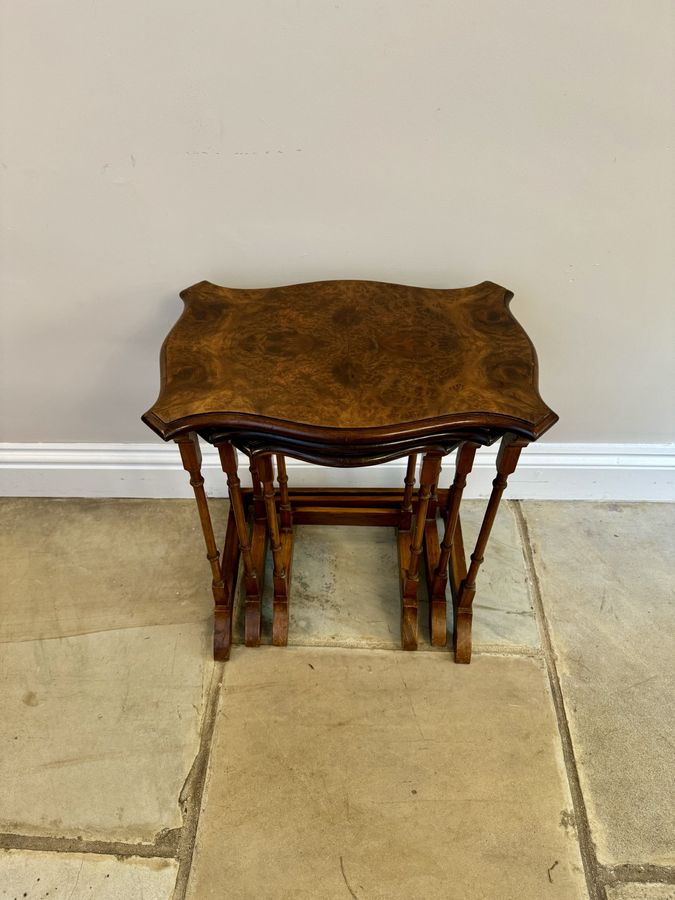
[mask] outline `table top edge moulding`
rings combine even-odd
[[[160,358],[160,390],[158,399],[141,419],[166,442],[194,431],[213,444],[228,440],[250,455],[277,450],[298,458],[342,466],[361,465],[404,456],[423,445],[456,446],[458,439],[489,445],[507,432],[534,442],[559,419],[539,396],[537,355],[531,340],[510,311],[511,291],[489,281],[459,289],[433,289],[371,281],[341,280],[254,289],[228,288],[202,281],[180,292],[185,309],[163,343]]]

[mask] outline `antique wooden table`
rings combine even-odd
[[[231,642],[233,602],[241,555],[245,596],[245,644],[260,644],[264,562],[269,540],[273,558],[273,644],[287,643],[294,526],[309,523],[390,525],[398,535],[402,644],[405,650],[417,648],[417,601],[421,555],[425,558],[432,644],[446,644],[446,592],[449,580],[453,602],[455,661],[470,662],[472,607],[478,572],[501,497],[523,447],[546,432],[558,419],[538,394],[536,353],[531,342],[509,311],[511,292],[489,281],[470,288],[439,290],[365,281],[330,281],[256,290],[225,288],[203,281],[183,291],[184,311],[162,345],[160,396],[142,420],[165,440],[175,440],[194,489],[211,568],[215,611],[214,656],[227,660]],[[331,466],[354,467],[408,457],[404,490],[289,490],[284,456]],[[478,447],[500,440],[497,474],[467,571],[459,513],[462,493]],[[218,448],[231,500],[223,553],[218,551],[203,484],[198,435]],[[457,449],[454,481],[449,491],[438,487],[442,457]],[[243,490],[237,471],[237,449],[249,457],[253,488]],[[435,519],[440,512],[446,521],[440,543]],[[417,493],[414,489],[418,455],[422,456]]]

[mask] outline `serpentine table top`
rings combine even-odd
[[[360,463],[374,444],[375,460],[385,458],[388,444],[400,455],[419,438],[446,438],[474,430],[481,443],[490,443],[507,430],[534,441],[558,419],[542,400],[537,389],[538,368],[535,348],[508,308],[513,293],[491,282],[460,289],[434,289],[355,280],[318,282],[265,289],[234,289],[201,282],[181,292],[185,310],[165,340],[161,353],[161,387],[158,399],[142,419],[166,441],[193,430],[210,440],[225,434],[244,450],[259,447],[261,431],[281,445],[289,438],[294,438],[293,455],[313,459],[334,455],[338,464]]]

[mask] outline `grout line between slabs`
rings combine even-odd
[[[0,833],[0,850],[21,850],[66,853],[87,853],[123,857],[160,858],[176,858],[181,828],[175,828],[160,832],[155,842],[130,843],[121,841],[85,840],[78,838],[28,835],[13,833]]]
[[[615,885],[625,883],[667,884],[671,885],[675,884],[675,866],[662,866],[650,864],[623,864],[612,866],[600,866],[602,880],[605,885]]]
[[[603,884],[599,878],[599,868],[575,758],[571,734],[565,708],[548,621],[545,614],[540,584],[534,561],[528,526],[519,501],[511,501],[521,539],[526,566],[532,590],[532,598],[540,631],[543,651],[558,727],[564,761],[573,805],[577,834],[587,887],[590,900],[606,900],[606,892]]]
[[[186,894],[194,853],[198,825],[206,780],[212,741],[225,671],[226,662],[215,662],[203,718],[200,741],[200,747],[179,797],[179,801],[184,818],[176,854],[179,864],[172,900],[184,900]]]

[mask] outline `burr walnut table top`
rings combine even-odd
[[[227,434],[253,429],[319,441],[365,441],[409,439],[413,434],[431,436],[459,429],[487,428],[485,443],[508,431],[534,441],[558,419],[539,396],[536,352],[531,342],[509,310],[511,291],[490,282],[462,289],[430,289],[367,281],[344,280],[311,283],[265,289],[232,289],[203,281],[183,291],[184,311],[164,342],[161,353],[161,388],[157,401],[142,419],[167,441],[193,430],[208,437],[219,430]]]

